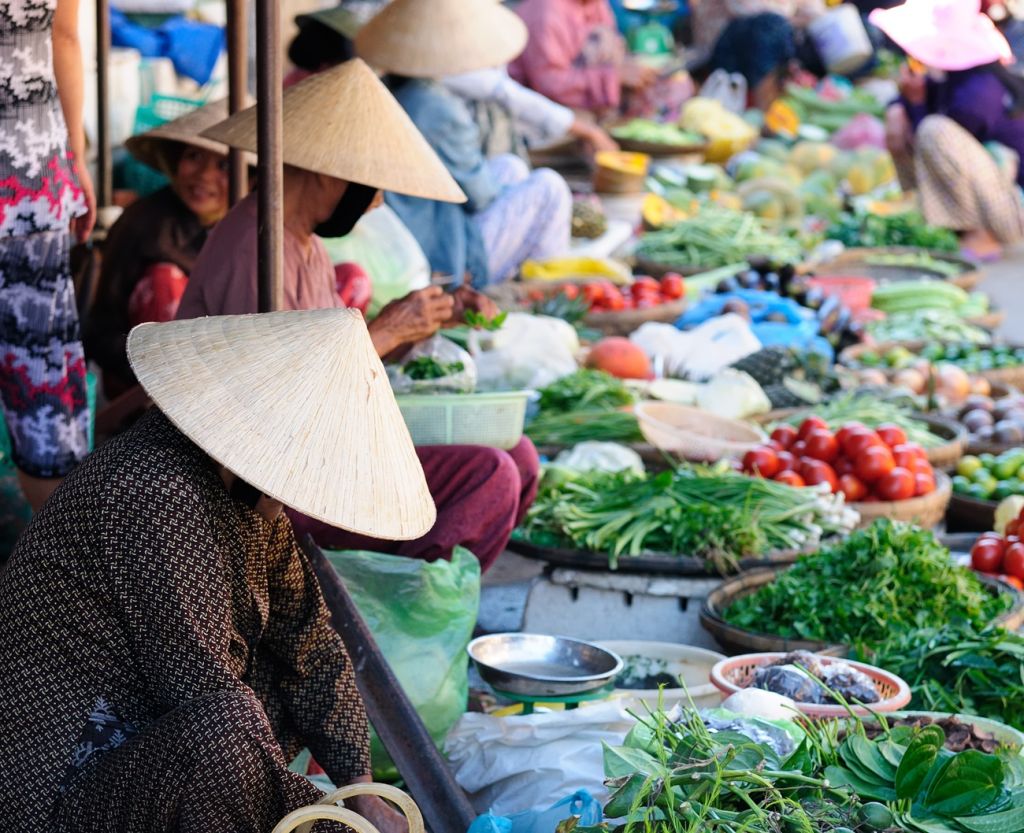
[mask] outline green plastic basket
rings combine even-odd
[[[417,446],[432,445],[476,445],[489,446],[508,450],[518,444],[522,437],[529,393],[525,391],[513,392],[461,394],[422,394],[396,396],[397,401],[413,440]]]

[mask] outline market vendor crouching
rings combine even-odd
[[[306,746],[337,785],[370,780],[368,725],[349,656],[331,621],[314,571],[281,510],[284,504],[349,530],[379,537],[414,538],[433,526],[433,503],[386,376],[357,311],[324,310],[141,325],[126,343],[132,370],[156,405],[127,432],[101,447],[71,474],[27,527],[0,579],[0,706],[9,727],[0,751],[3,830],[72,833],[266,833],[290,811],[320,801],[321,791],[286,766]],[[401,817],[378,799],[360,797],[353,807],[385,833],[402,833]]]
[[[319,237],[343,237],[381,199],[379,189],[453,202],[465,199],[461,191],[386,89],[363,61],[354,60],[306,79],[284,92],[284,208],[285,218],[283,304],[287,309],[316,309],[340,307],[333,267]],[[538,484],[539,461],[533,445],[525,438],[510,452],[479,446],[429,446],[416,449],[438,510],[438,522],[428,533],[415,540],[397,543],[351,533],[295,511],[291,516],[297,530],[310,532],[321,545],[335,549],[365,549],[433,560],[448,557],[456,545],[470,549],[486,570],[501,554],[511,532],[531,504]],[[257,308],[257,202],[255,192],[236,206],[216,228],[198,260],[178,314],[179,318],[254,312]],[[497,311],[492,302],[465,286],[448,295],[440,287],[428,287],[387,305],[368,327],[378,355],[385,358],[437,333],[445,325],[457,322],[468,308],[492,317]],[[256,146],[255,112],[249,109],[206,132],[210,137],[244,149]]]
[[[125,145],[136,159],[167,175],[170,184],[130,205],[110,230],[103,247],[102,262],[96,297],[83,326],[86,355],[101,367],[104,392],[108,398],[114,398],[136,384],[127,359],[125,344],[129,330],[140,323],[173,321],[194,264],[211,228],[228,212],[228,147],[200,136],[201,131],[223,120],[229,114],[225,100],[204,106],[176,120],[128,140]]]

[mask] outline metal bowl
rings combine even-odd
[[[624,663],[616,654],[589,642],[562,637],[517,633],[505,633],[483,636],[473,640],[467,649],[483,680],[499,692],[529,696],[566,696],[590,692],[608,685],[622,669]]]

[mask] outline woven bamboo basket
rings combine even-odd
[[[893,520],[911,522],[926,528],[934,527],[944,518],[951,498],[952,486],[950,478],[944,472],[936,471],[936,490],[930,494],[901,501],[858,503],[849,504],[861,515],[860,528],[868,526],[877,518],[888,518]]]
[[[701,624],[730,655],[758,652],[803,650],[835,656],[845,656],[849,649],[846,645],[813,640],[791,639],[771,634],[761,633],[740,628],[725,621],[723,614],[736,601],[755,592],[761,587],[774,581],[786,567],[767,567],[747,571],[734,578],[726,580],[706,597],[700,613]],[[977,575],[993,594],[1008,593],[1013,600],[1012,608],[994,622],[1009,630],[1016,630],[1024,624],[1024,594],[995,577]]]
[[[634,194],[643,193],[647,174],[650,166],[650,158],[645,154],[614,152],[608,152],[617,158],[632,157],[629,161],[636,162],[636,170],[625,170],[614,165],[602,164],[602,153],[596,156],[597,164],[593,178],[593,188],[597,193],[618,194]]]
[[[647,322],[673,323],[686,311],[687,301],[683,298],[644,309],[626,310],[614,312],[590,312],[583,318],[583,324],[587,327],[595,329],[609,336],[627,336]]]
[[[947,526],[958,531],[984,532],[994,529],[995,513],[998,506],[998,501],[981,500],[961,494],[953,493],[946,514]]]
[[[880,700],[865,707],[851,704],[849,708],[839,704],[812,704],[797,702],[795,707],[802,713],[811,717],[827,718],[848,716],[851,710],[858,716],[864,716],[874,713],[887,713],[896,711],[906,705],[911,699],[911,689],[903,679],[878,667],[854,661],[841,660],[870,678],[879,694]],[[727,696],[749,687],[753,682],[755,673],[760,667],[777,662],[785,656],[785,652],[765,652],[740,655],[719,661],[711,670],[711,683]],[[826,666],[839,661],[837,657],[821,656],[821,664]]]
[[[874,278],[878,280],[908,280],[931,276],[947,281],[966,290],[974,289],[984,276],[972,263],[948,252],[923,251],[912,247],[893,246],[874,248],[849,248],[831,262],[820,265],[816,271],[822,274],[848,274]],[[961,269],[960,274],[948,278],[941,274],[923,267],[875,264],[871,264],[866,261],[881,255],[920,254],[927,254],[936,259],[956,265]]]
[[[621,149],[627,151],[645,154],[653,158],[684,157],[683,161],[697,163],[704,161],[708,146],[706,141],[693,144],[671,144],[651,142],[625,138],[619,138],[615,136],[615,126],[611,126],[610,132]]]
[[[1005,311],[1001,310],[992,310],[984,315],[968,319],[968,323],[992,331],[999,329],[1003,324],[1007,317]]]
[[[715,462],[721,459],[740,456],[764,440],[762,432],[746,423],[717,416],[703,410],[671,403],[650,401],[638,404],[634,410],[642,433],[647,441],[655,447],[688,460],[704,462]]]
[[[338,804],[346,799],[361,795],[371,795],[383,798],[397,806],[403,813],[408,824],[408,833],[424,833],[425,829],[421,812],[413,800],[404,792],[391,785],[373,783],[348,785],[324,796],[320,803],[297,809],[286,816],[273,829],[272,833],[310,833],[317,821],[332,821],[341,822],[356,833],[378,833],[377,829],[366,818]]]

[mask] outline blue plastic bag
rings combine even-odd
[[[166,57],[171,59],[178,74],[190,78],[200,85],[204,85],[210,80],[218,59],[225,46],[225,33],[223,28],[215,25],[190,20],[181,16],[171,17],[157,28],[152,28],[138,24],[121,12],[111,9],[111,36],[113,46],[132,48],[140,52],[144,58]]]
[[[579,816],[579,826],[593,826],[601,823],[603,816],[601,804],[587,790],[580,790],[559,801],[543,812],[530,811],[508,816],[497,816],[489,813],[479,816],[471,825],[467,833],[554,833],[557,825],[571,816]]]

